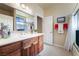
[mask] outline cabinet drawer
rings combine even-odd
[[[19,49],[15,51],[14,51],[11,53],[6,56],[21,56],[21,50]]]
[[[31,39],[27,39],[23,41],[23,48],[30,46],[32,43],[32,39],[30,38]]]
[[[5,46],[0,47],[0,55],[5,55],[10,53],[16,50],[21,48],[21,42],[14,42],[16,43],[9,44]]]
[[[34,42],[38,41],[38,37],[33,37],[32,43],[33,42]]]

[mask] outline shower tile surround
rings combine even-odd
[[[1,14],[0,15],[0,38],[2,38],[2,34],[1,23],[2,23],[10,29],[10,31],[13,31],[13,17],[7,15]]]
[[[4,23],[3,24],[8,26],[12,32],[13,30],[13,17],[6,15],[0,14],[0,23]]]

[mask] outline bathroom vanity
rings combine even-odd
[[[0,39],[0,56],[34,56],[40,53],[43,49],[43,34],[42,33],[39,33],[35,34],[26,34],[22,36],[23,35],[17,35],[16,37],[16,35],[12,37],[5,39]]]
[[[34,56],[40,53],[43,49],[43,33],[33,33],[35,29],[35,28],[34,24],[37,22],[34,23],[34,16],[20,10],[16,8],[16,9],[7,5],[3,4],[0,4],[0,12],[1,10],[0,19],[0,23],[4,23],[3,24],[8,26],[10,30],[7,31],[9,32],[7,32],[9,36],[7,38],[6,35],[2,35],[3,31],[3,30],[0,25],[0,30],[1,28],[0,32],[0,37],[1,35],[0,40],[0,56]],[[22,31],[20,32],[27,32],[25,33],[19,33],[21,34],[15,33],[14,34],[11,32],[15,32],[14,31],[18,32]],[[30,33],[31,34],[26,34],[26,33]],[[11,34],[13,35],[10,35]],[[3,36],[5,37],[2,37]]]

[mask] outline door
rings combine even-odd
[[[43,28],[44,38],[44,42],[48,44],[53,45],[53,17],[51,16],[47,16],[49,17],[44,17],[43,24]]]
[[[37,17],[37,27],[38,33],[42,33],[42,18],[38,16]]]

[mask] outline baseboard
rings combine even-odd
[[[64,46],[56,44],[49,44],[45,42],[44,43],[44,44],[52,46],[56,46],[59,47],[64,48]]]
[[[55,46],[59,47],[64,48],[64,46],[56,44],[52,44]]]
[[[53,46],[53,44],[49,44],[45,42],[43,43],[47,45]]]

